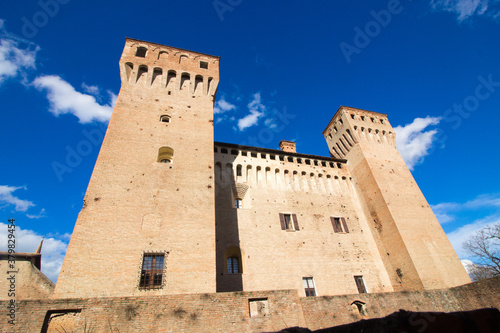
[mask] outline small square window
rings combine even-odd
[[[161,288],[163,282],[164,260],[164,254],[144,254],[142,267],[140,279],[139,288],[150,289]]]
[[[306,297],[316,296],[315,287],[313,277],[303,277],[303,284],[305,291]]]
[[[143,47],[139,47],[136,49],[136,53],[135,56],[140,57],[146,57],[147,49],[148,48]]]
[[[204,69],[208,69],[208,62],[202,61],[200,61],[200,68]]]

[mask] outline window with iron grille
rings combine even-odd
[[[163,283],[164,261],[164,254],[144,254],[141,275],[140,279],[139,288],[150,289],[157,288],[161,288]]]
[[[360,293],[367,293],[367,290],[364,281],[363,276],[354,276],[354,277],[359,294]]]
[[[236,274],[240,272],[239,269],[239,261],[237,257],[228,257],[227,260],[227,273],[230,274]]]
[[[305,293],[307,297],[312,296],[316,296],[315,288],[314,284],[313,277],[303,277],[303,284],[305,291]]]

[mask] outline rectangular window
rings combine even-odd
[[[355,282],[359,293],[367,293],[367,290],[364,281],[363,276],[354,276]]]
[[[208,69],[208,62],[202,61],[200,61],[200,68],[204,69]]]
[[[299,227],[297,217],[297,215],[295,214],[280,213],[279,215],[280,219],[281,227],[282,230],[299,231]]]
[[[349,229],[348,229],[346,221],[344,217],[331,217],[331,220],[333,228],[335,233],[349,233]]]
[[[312,296],[316,296],[315,288],[314,284],[313,277],[303,277],[303,284],[305,291],[306,296],[308,297]]]
[[[164,260],[164,254],[144,254],[141,274],[139,287],[147,289],[160,288],[163,282]]]
[[[240,199],[235,199],[235,208],[242,208],[242,200]]]
[[[228,258],[227,259],[227,270],[228,274],[235,274],[239,273],[239,265],[238,258],[234,257],[230,257]]]

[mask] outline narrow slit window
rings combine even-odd
[[[359,293],[367,293],[366,285],[365,285],[364,281],[363,276],[354,276],[355,282]]]
[[[242,199],[237,198],[236,200],[235,198],[235,208],[240,209],[242,208]]]

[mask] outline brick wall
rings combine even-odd
[[[415,311],[438,311],[449,312],[491,307],[500,308],[500,277],[449,289],[363,294],[299,298],[296,290],[175,295],[140,297],[36,300],[18,301],[16,332],[39,332],[48,311],[61,310],[76,310],[68,313],[66,318],[56,317],[49,326],[49,332],[63,331],[60,325],[69,325],[78,331],[107,332],[248,332],[276,331],[286,327],[299,326],[315,329],[334,326],[370,318],[382,317],[401,309]],[[7,324],[6,301],[0,301],[0,332],[12,332],[12,326]],[[267,298],[266,307],[260,316],[250,316],[249,300],[258,300],[259,304]],[[360,314],[356,305],[351,305],[355,300],[364,303],[364,310]],[[414,325],[422,325],[426,323],[416,321]]]
[[[448,289],[394,292],[390,293],[356,294],[350,295],[301,298],[302,307],[304,311],[304,316],[309,329],[317,329],[350,323],[362,319],[383,317],[401,309],[412,311],[425,311],[444,312],[465,311],[490,307],[500,308],[500,277],[499,277]],[[365,315],[361,315],[356,306],[351,304],[355,301],[361,301],[364,305]]]
[[[15,328],[17,332],[40,332],[47,310],[82,309],[80,314],[69,313],[67,321],[58,316],[49,326],[49,332],[65,331],[59,325],[67,324],[82,332],[86,326],[87,331],[98,332],[237,332],[272,331],[288,326],[305,326],[301,305],[296,291],[273,291],[267,292],[196,294],[163,296],[108,298],[43,300],[20,301],[17,315],[19,321]],[[265,298],[268,300],[269,316],[250,317],[249,300]],[[12,330],[6,322],[6,312],[5,302],[2,302],[0,313],[2,319],[0,323],[0,332],[9,332]]]

